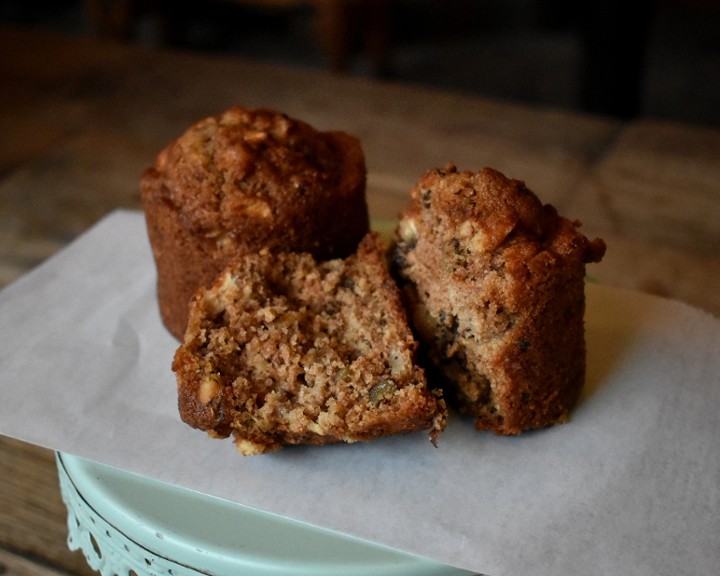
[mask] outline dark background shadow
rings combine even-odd
[[[75,34],[108,36],[123,41],[224,55],[236,55],[292,65],[331,69],[336,72],[412,83],[523,103],[545,105],[624,118],[651,117],[719,127],[720,119],[720,0],[655,0],[584,2],[561,0],[341,0],[338,8],[318,9],[316,3],[305,0],[4,0],[0,5],[0,23],[28,27],[41,27]]]

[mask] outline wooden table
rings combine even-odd
[[[598,282],[672,297],[720,315],[720,130],[643,119],[629,122],[501,102],[247,61],[158,52],[117,44],[0,28],[0,287],[52,255],[114,208],[138,208],[138,177],[159,149],[194,121],[235,104],[275,107],[323,129],[341,129],[361,137],[366,154],[372,216],[391,219],[404,206],[408,189],[422,172],[451,160],[464,170],[490,166],[521,180],[567,216],[582,219],[586,234],[603,236],[609,246],[605,260],[589,270]],[[12,574],[91,574],[81,555],[67,551],[64,507],[60,500],[52,452],[0,436],[0,573],[4,567]]]

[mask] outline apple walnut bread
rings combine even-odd
[[[318,262],[308,253],[271,253],[267,250],[234,259],[209,288],[199,290],[192,303],[184,342],[177,351],[172,365],[178,380],[180,414],[185,422],[215,437],[233,436],[237,450],[246,455],[265,453],[290,444],[319,444],[362,441],[390,434],[428,430],[433,442],[445,427],[446,409],[440,393],[429,390],[423,370],[415,363],[416,342],[409,328],[397,286],[388,272],[382,241],[375,232],[365,236],[356,253],[346,258]]]
[[[545,205],[520,181],[508,179],[497,171],[460,172],[451,164],[443,170],[432,170],[422,176],[411,193],[412,199],[398,225],[393,258],[393,271],[402,285],[411,322],[445,388],[448,404],[456,405],[474,418],[476,427],[509,435],[565,421],[581,390],[585,374],[584,309],[585,263],[601,261],[606,248],[602,239],[589,240],[577,231],[579,223],[562,218],[551,205]]]
[[[321,259],[344,257],[352,253],[370,228],[365,195],[366,173],[364,155],[358,138],[338,131],[322,132],[305,123],[273,110],[234,107],[195,123],[160,152],[153,166],[145,171],[140,182],[142,202],[158,274],[157,291],[162,320],[171,333],[181,340],[186,326],[189,302],[199,286],[208,286],[233,257],[265,248],[275,251],[306,251]]]

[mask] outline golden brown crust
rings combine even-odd
[[[365,196],[365,166],[363,153],[358,139],[341,132],[320,132],[303,122],[271,110],[235,108],[195,124],[160,153],[154,166],[144,173],[141,180],[141,197],[158,272],[158,297],[163,320],[173,334],[180,339],[186,325],[188,302],[198,287],[209,284],[233,256],[262,249],[309,252],[321,259],[345,256],[353,252],[370,226]]]
[[[193,300],[186,337],[175,355],[173,369],[177,375],[180,414],[185,422],[216,437],[234,436],[237,449],[244,454],[256,454],[274,450],[288,444],[366,441],[379,436],[429,429],[433,441],[445,426],[446,412],[441,395],[428,390],[424,372],[415,362],[417,344],[408,325],[398,288],[388,272],[379,236],[371,233],[362,242],[357,253],[347,258],[319,262],[307,253],[271,253],[266,250],[235,259],[207,290],[201,289]]]
[[[606,248],[601,240],[590,241],[577,231],[579,224],[560,217],[552,206],[544,205],[519,181],[511,180],[494,170],[484,169],[476,173],[460,172],[451,164],[443,170],[431,170],[420,179],[411,194],[412,201],[398,225],[397,240],[393,250],[396,274],[403,285],[413,324],[436,369],[448,383],[448,398],[474,417],[477,429],[489,429],[501,434],[513,434],[566,420],[580,393],[585,374],[584,313],[584,285],[585,263],[600,261]]]

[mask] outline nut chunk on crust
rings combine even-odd
[[[272,253],[265,251],[235,259],[208,289],[200,290],[192,303],[188,328],[172,363],[178,383],[180,417],[188,424],[221,438],[233,435],[238,450],[247,456],[276,450],[284,445],[366,441],[379,436],[429,429],[433,441],[444,428],[447,414],[441,395],[428,389],[424,372],[415,362],[416,342],[409,328],[398,290],[387,269],[381,240],[372,232],[362,242],[355,255],[318,263],[309,253]]]
[[[427,172],[411,192],[412,199],[397,228],[397,239],[393,250],[394,269],[406,295],[412,323],[433,364],[447,384],[447,398],[475,418],[476,427],[508,435],[565,421],[580,393],[585,373],[584,310],[585,263],[600,261],[606,248],[602,240],[589,240],[577,231],[579,224],[559,216],[553,207],[543,204],[523,183],[486,168],[476,173],[459,171],[450,164],[446,169]]]

